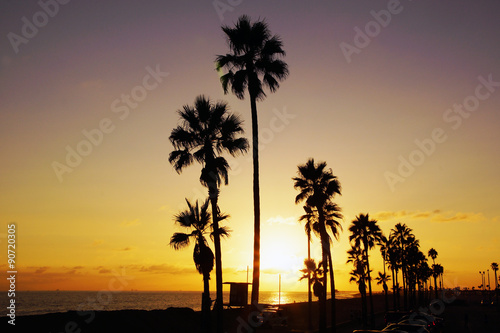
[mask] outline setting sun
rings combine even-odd
[[[201,312],[208,323],[211,310],[219,323],[231,285],[248,287],[250,303],[268,302],[279,289],[302,296],[308,293],[308,279],[301,279],[310,244],[309,272],[325,320],[326,296],[364,294],[364,287],[372,293],[404,293],[404,301],[416,301],[418,293],[449,289],[492,291],[496,287],[500,249],[500,130],[500,42],[500,1],[317,1],[92,1],[3,1],[0,22],[4,36],[0,53],[0,153],[3,159],[0,174],[1,268],[10,279],[1,278],[0,289],[28,295],[33,292],[103,301],[99,309],[135,307],[135,293],[142,295],[140,309],[188,307]],[[76,310],[41,296],[40,306],[46,313]],[[305,215],[314,227],[309,244],[301,216]],[[17,304],[31,304],[29,299],[20,299]]]

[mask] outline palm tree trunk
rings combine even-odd
[[[367,328],[367,307],[366,290],[366,286],[364,282],[359,284],[359,290],[361,295],[362,309],[362,321],[363,327]],[[364,275],[361,279],[365,279]]]
[[[207,333],[211,332],[211,317],[210,313],[211,303],[209,285],[209,278],[210,280],[209,274],[204,273],[203,276],[204,287],[204,291],[202,297],[202,328],[203,332]]]
[[[258,128],[258,123],[256,101],[255,97],[250,91],[251,107],[252,129],[253,164],[253,192],[254,214],[254,251],[253,268],[252,291],[251,300],[253,305],[256,306],[259,301],[260,273],[260,198],[259,175],[259,161]]]
[[[331,249],[329,246],[328,251],[328,262],[330,275],[331,295],[331,326],[332,324],[331,332],[334,333],[336,332],[336,310],[335,289],[335,284],[333,267]]]
[[[399,269],[396,269],[395,271],[396,287],[395,294],[396,292],[397,309],[400,310],[400,290],[398,280],[398,274]]]
[[[403,264],[402,270],[402,274],[403,290],[404,309],[405,310],[407,310],[407,286],[406,275],[407,275]]]
[[[325,219],[321,209],[318,209],[318,219],[320,230],[320,234],[322,249],[322,262],[324,271],[323,278],[323,283],[324,291],[321,298],[320,305],[323,304],[320,308],[320,312],[319,333],[326,333],[326,309],[327,281],[328,257],[329,241],[328,236],[325,225]]]
[[[312,301],[311,280],[311,273],[309,270],[308,277],[308,327],[310,331],[312,328]],[[312,260],[311,259],[310,255],[311,247],[311,233],[309,232],[307,233],[308,243],[308,261]]]
[[[385,294],[385,310],[387,313],[388,309],[388,298],[387,285],[385,281],[383,283],[383,287]],[[386,269],[385,252],[384,250],[383,257],[382,255],[383,259],[384,276],[387,280]]]
[[[392,287],[393,293],[393,310],[397,309],[396,308],[396,289],[395,278],[394,269],[391,263],[392,280],[393,289]]]
[[[369,294],[370,302],[370,322],[373,326],[374,322],[374,310],[372,293],[371,280],[370,268],[369,264],[368,253],[368,246],[366,242],[364,244],[364,248],[365,252],[367,269],[368,279]]]
[[[215,301],[216,309],[216,328],[218,333],[223,333],[223,290],[222,267],[221,248],[219,231],[218,218],[218,206],[217,204],[219,191],[215,183],[211,183],[209,186],[209,197],[211,202],[212,214],[213,218],[214,240],[215,253],[216,275],[216,303]]]
[[[434,280],[435,296],[436,299],[438,299],[438,295],[437,282],[437,278],[435,275],[433,276]]]
[[[328,257],[326,249],[328,245],[325,245],[324,234],[321,238],[322,248],[322,260],[324,273],[323,276],[323,285],[324,291],[321,296],[320,305],[320,312],[319,333],[326,333],[327,320],[326,315],[326,310],[327,288],[327,274],[326,270],[328,269]]]

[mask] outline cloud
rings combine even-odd
[[[125,227],[129,227],[134,226],[141,225],[141,221],[140,223],[139,219],[135,219],[131,221],[123,221],[121,224],[121,226]]]
[[[101,239],[97,239],[99,240],[94,240],[92,244],[92,246],[98,246],[103,244],[105,242]]]
[[[485,216],[481,213],[462,212],[458,212],[454,213],[450,212],[448,213],[438,214],[432,217],[430,221],[437,222],[479,222],[485,220]]]
[[[120,251],[130,251],[134,248],[130,247],[126,247],[124,248],[118,250]]]
[[[372,215],[373,218],[379,221],[383,221],[390,220],[406,218],[407,219],[426,219],[436,223],[447,222],[477,222],[485,220],[485,216],[481,213],[465,212],[455,212],[451,211],[443,212],[441,210],[425,211],[386,211],[378,212]]]
[[[196,271],[194,264],[192,266],[188,267],[182,267],[165,264],[164,264],[159,265],[141,266],[139,269],[140,272],[143,272],[155,274],[175,274],[188,273],[192,273]]]
[[[40,267],[36,269],[34,273],[37,274],[42,274],[50,268],[46,266],[43,267]]]
[[[290,217],[285,218],[279,215],[274,217],[269,218],[266,222],[270,224],[283,224],[294,225],[298,223],[298,219],[297,218],[292,216]]]
[[[107,269],[103,268],[99,270],[99,274],[107,274],[113,272],[109,269]]]

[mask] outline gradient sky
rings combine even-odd
[[[233,1],[224,13],[217,12],[212,1],[72,1],[59,7],[57,13],[45,21],[38,2],[3,1],[0,5],[0,154],[2,158],[0,169],[0,242],[6,248],[7,223],[17,223],[18,290],[104,290],[120,275],[125,289],[152,290],[202,290],[202,279],[193,266],[191,248],[176,252],[168,246],[170,236],[181,229],[173,224],[173,215],[185,207],[184,199],[205,199],[206,191],[199,182],[200,165],[194,165],[178,175],[168,162],[170,132],[178,123],[177,110],[200,94],[228,102],[232,111],[243,116],[247,137],[251,131],[249,99],[241,101],[232,95],[224,95],[214,65],[215,56],[229,51],[220,25],[232,25],[242,13],[266,19],[272,32],[282,36],[290,75],[277,92],[258,104],[261,135],[262,290],[278,290],[278,273],[282,274],[283,290],[306,290],[306,283],[297,281],[307,247],[303,226],[297,222],[303,207],[294,204],[293,181],[298,166],[310,157],[327,162],[343,186],[342,196],[335,200],[344,210],[343,233],[333,247],[336,282],[339,290],[357,290],[347,279],[352,265],[345,265],[349,224],[359,213],[369,213],[380,225],[386,236],[398,221],[407,224],[415,233],[425,254],[432,246],[439,253],[436,261],[444,266],[446,286],[477,287],[481,281],[478,270],[487,270],[491,262],[500,262],[499,154],[500,128],[500,28],[498,1],[400,1],[343,1],[335,2],[275,1]],[[228,186],[221,188],[220,208],[231,216],[227,224],[233,231],[230,238],[222,242],[224,281],[246,281],[246,266],[252,266],[253,223],[251,155],[229,160],[233,167]],[[103,126],[109,130],[73,170],[57,177],[53,162],[66,164],[67,147],[84,149],[85,132]],[[121,96],[139,92],[149,69],[165,73],[136,105],[127,106]],[[385,27],[375,24],[372,10],[379,13],[396,3]],[[377,249],[370,255],[375,273],[383,268]],[[40,26],[36,34],[23,26],[35,17]],[[347,59],[341,45],[359,46]],[[32,35],[13,47],[13,34],[23,38],[23,32]],[[0,251],[0,270],[7,270],[5,250]],[[355,28],[371,33],[369,42],[358,36]],[[320,259],[319,241],[313,242],[313,257]],[[1,279],[0,289],[7,289],[6,280]],[[465,102],[472,111],[458,109]],[[429,150],[425,155],[416,140]],[[482,81],[494,81],[486,88]]]

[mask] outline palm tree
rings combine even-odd
[[[311,259],[310,255],[312,238],[311,240],[311,233],[313,230],[315,215],[312,208],[305,206],[303,207],[305,214],[300,217],[298,221],[306,221],[304,226],[307,237],[308,246],[307,250],[308,254],[307,260],[310,261]],[[311,279],[311,271],[308,277],[308,328],[312,330],[312,324],[311,320],[312,316],[312,302]],[[305,262],[306,268],[308,263]]]
[[[195,160],[202,165],[200,180],[201,184],[208,188],[209,197],[211,205],[214,235],[216,278],[216,292],[217,328],[218,332],[222,332],[223,311],[222,284],[222,264],[219,221],[220,220],[218,204],[219,188],[223,180],[227,186],[229,165],[224,157],[220,156],[221,153],[226,152],[233,156],[246,152],[248,148],[248,141],[239,135],[244,133],[242,122],[239,117],[229,112],[227,104],[223,102],[214,103],[202,95],[195,98],[194,107],[186,105],[178,112],[181,118],[181,124],[173,129],[169,138],[175,150],[169,154],[169,162],[173,165],[175,170],[179,173],[186,167],[192,164]]]
[[[307,278],[309,283],[313,285],[314,295],[320,299],[321,299],[322,294],[326,291],[322,284],[322,275],[324,274],[323,265],[321,261],[317,267],[315,259],[305,259],[304,264],[305,268],[300,270],[303,274],[298,281],[304,280],[303,279]]]
[[[252,124],[253,170],[254,231],[254,252],[252,294],[252,304],[257,304],[259,299],[260,273],[260,203],[259,170],[257,100],[263,100],[266,96],[263,88],[267,87],[271,92],[275,92],[279,87],[279,82],[285,79],[288,75],[288,65],[279,58],[285,56],[281,39],[276,35],[272,36],[266,22],[262,21],[251,22],[249,16],[243,15],[238,20],[234,28],[227,26],[221,27],[227,39],[231,53],[216,56],[216,67],[219,72],[223,68],[228,72],[219,77],[225,94],[230,90],[240,99],[244,99],[246,90],[250,96]]]
[[[334,176],[331,170],[325,170],[327,164],[323,162],[315,164],[314,159],[310,158],[305,165],[298,165],[298,177],[294,177],[294,187],[300,191],[296,197],[294,202],[298,203],[305,201],[306,206],[311,207],[317,215],[317,232],[319,233],[322,247],[322,261],[324,265],[325,273],[323,277],[323,283],[326,291],[327,279],[326,271],[330,269],[331,282],[332,308],[332,329],[334,332],[336,328],[335,319],[335,287],[330,245],[331,239],[328,232],[328,227],[336,238],[338,233],[337,228],[339,224],[337,220],[341,215],[339,212],[340,208],[331,201],[335,194],[341,194],[341,186],[336,176]],[[326,307],[320,310],[320,332],[326,331]],[[324,303],[326,306],[326,292],[324,295]]]
[[[494,262],[492,264],[491,262],[491,267],[494,272],[495,278],[495,290],[499,289],[498,288],[498,282],[497,275],[498,267],[498,263]]]
[[[399,302],[400,304],[399,291],[398,274],[400,267],[400,253],[398,249],[397,245],[394,240],[392,232],[390,236],[387,240],[386,247],[386,256],[389,264],[389,268],[391,269],[393,288],[392,286],[393,294],[393,309],[399,308]]]
[[[433,248],[432,248],[428,251],[428,255],[433,261],[433,265],[435,265],[435,260],[438,255],[438,252]],[[434,280],[435,297],[438,298],[437,283],[436,278],[438,277],[433,274]]]
[[[378,277],[374,278],[377,280],[377,285],[378,285],[382,284],[385,295],[385,305],[386,313],[388,310],[388,288],[387,283],[391,278],[386,273],[378,272]]]
[[[408,240],[412,235],[412,230],[405,224],[397,223],[394,229],[391,229],[391,233],[390,237],[392,237],[393,241],[396,245],[397,249],[399,252],[399,260],[400,260],[399,264],[401,268],[402,273],[402,277],[404,298],[404,305],[405,311],[407,308],[407,291],[406,284],[407,274],[406,270],[407,266],[406,259],[405,255],[406,247]]]
[[[208,198],[200,208],[197,200],[194,206],[186,199],[188,209],[176,215],[175,216],[175,222],[185,228],[193,230],[189,233],[175,232],[170,240],[170,245],[176,250],[189,246],[192,239],[195,243],[193,254],[193,258],[197,271],[203,275],[204,289],[202,300],[203,326],[205,332],[210,332],[210,309],[211,303],[209,285],[210,273],[213,269],[214,263],[214,255],[205,237],[211,226],[211,221],[210,214],[208,210],[209,202]],[[225,236],[228,233],[224,231]]]
[[[382,240],[382,233],[380,228],[378,225],[376,220],[370,220],[369,215],[367,214],[360,214],[352,223],[348,230],[352,233],[351,234],[348,239],[353,242],[355,247],[360,248],[362,243],[367,269],[368,275],[367,277],[369,290],[370,304],[370,312],[371,322],[374,323],[374,312],[372,292],[368,250],[374,247],[376,243],[380,243]]]
[[[367,272],[366,263],[364,257],[364,251],[359,247],[355,247],[351,245],[351,249],[347,251],[348,257],[347,263],[353,263],[354,268],[350,273],[351,277],[349,282],[356,282],[361,296],[362,314],[362,318],[363,326],[366,327],[367,323],[367,311],[366,290]]]

